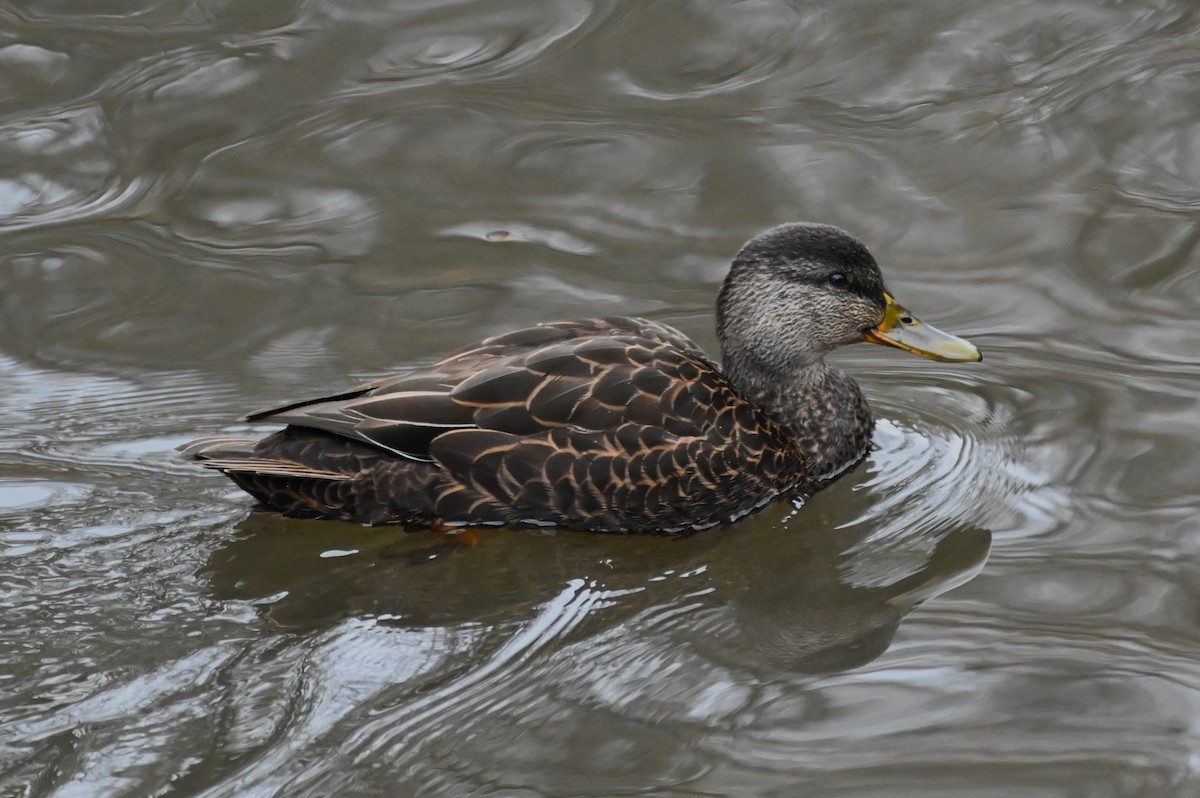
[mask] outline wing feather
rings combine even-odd
[[[433,464],[444,476],[430,501],[435,515],[440,518],[507,521],[554,518],[570,525],[610,529],[622,518],[686,517],[684,497],[714,487],[718,480],[748,482],[738,490],[754,495],[755,475],[731,473],[730,464],[739,462],[733,427],[741,427],[756,446],[775,433],[755,413],[692,341],[666,325],[639,319],[558,322],[514,331],[452,354],[424,372],[383,379],[332,396],[297,402],[253,413],[247,418],[310,428],[368,444],[407,459]],[[238,467],[281,476],[302,476],[295,463],[259,461],[237,457]],[[303,476],[331,479],[312,467]],[[227,466],[216,451],[211,466]]]

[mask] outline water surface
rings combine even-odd
[[[1200,790],[1200,630],[1197,316],[1200,312],[1200,9],[1187,2],[848,3],[406,2],[268,0],[254,3],[33,0],[0,8],[0,795],[498,795],[1193,796]],[[782,503],[735,526],[679,540],[497,530],[477,547],[416,566],[431,535],[256,515],[230,483],[176,461],[174,448],[262,405],[342,387],[534,320],[622,313],[666,320],[715,351],[711,305],[731,254],[754,232],[796,218],[839,224],[869,243],[898,298],[928,320],[978,342],[987,358],[974,366],[939,365],[875,347],[853,347],[836,360],[860,379],[880,419],[871,458],[802,509]]]

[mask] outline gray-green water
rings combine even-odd
[[[0,7],[0,796],[650,795],[875,796],[1193,796],[1200,793],[1200,460],[1200,326],[1200,7],[1191,2],[586,2],[25,0]],[[787,505],[683,541],[494,531],[477,548],[415,567],[402,555],[430,543],[429,535],[255,516],[230,483],[177,462],[172,449],[264,404],[336,389],[533,320],[621,313],[665,319],[713,349],[711,304],[730,255],[755,231],[799,218],[847,227],[872,247],[898,297],[927,320],[977,341],[987,357],[979,366],[943,366],[875,347],[854,347],[837,361],[860,378],[881,420],[871,460],[799,511]]]

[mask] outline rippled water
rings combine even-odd
[[[1190,2],[814,3],[476,2],[32,0],[0,7],[0,795],[500,795],[1193,796],[1200,792],[1199,463],[1200,9]],[[781,504],[736,526],[678,540],[494,531],[476,548],[414,565],[430,535],[258,515],[229,483],[175,461],[173,448],[261,405],[345,385],[533,320],[623,312],[666,320],[714,350],[711,305],[730,255],[753,232],[795,218],[846,226],[872,246],[900,300],[937,325],[977,340],[987,357],[979,366],[945,366],[862,346],[837,358],[861,380],[881,420],[870,460],[800,510]]]

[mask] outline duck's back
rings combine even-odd
[[[747,402],[692,340],[668,326],[642,319],[610,318],[599,320],[557,322],[515,331],[452,354],[424,372],[377,381],[342,394],[265,410],[249,415],[246,420],[285,423],[287,428],[262,440],[211,437],[186,447],[186,455],[225,473],[264,504],[292,516],[332,518],[362,522],[540,523],[603,531],[683,531],[713,525],[745,514],[805,480],[801,464],[785,430]]]

